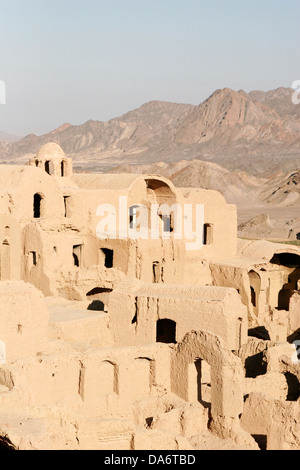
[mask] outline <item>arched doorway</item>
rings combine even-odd
[[[211,394],[210,414],[211,418],[210,426],[214,427],[215,431],[220,432],[223,436],[232,431],[232,424],[235,420],[237,430],[242,431],[240,428],[240,415],[243,410],[243,393],[244,373],[242,363],[239,358],[232,353],[228,348],[225,342],[218,336],[208,331],[193,331],[186,334],[182,341],[174,347],[171,357],[171,392],[176,394],[181,398],[187,401],[203,399],[204,396],[201,390],[201,383],[206,384]],[[204,363],[206,370],[206,374],[202,374],[201,367]],[[191,385],[192,375],[195,383]],[[229,421],[231,423],[227,429]]]
[[[168,238],[173,231],[180,226],[182,222],[181,217],[182,215],[176,206],[177,198],[175,190],[167,183],[161,180],[153,178],[154,179],[145,179],[147,195],[147,200],[152,204],[158,204],[157,219],[151,219],[151,230]]]

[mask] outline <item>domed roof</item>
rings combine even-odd
[[[67,157],[62,149],[58,144],[53,142],[49,142],[41,147],[37,154],[36,153],[36,158],[41,160],[58,158],[61,159]]]

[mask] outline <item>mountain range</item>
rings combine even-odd
[[[157,101],[151,101],[132,111],[106,122],[90,121],[78,126],[65,124],[43,136],[29,135],[16,142],[0,142],[0,160],[12,163],[23,163],[45,143],[51,141],[58,143],[68,155],[73,158],[75,168],[79,171],[106,171],[124,164],[130,165],[154,163],[163,161],[168,163],[195,159],[217,163],[228,170],[243,171],[258,176],[270,176],[278,172],[290,172],[300,167],[300,107],[292,103],[292,89],[282,88],[266,92],[262,91],[253,91],[247,94],[244,90],[236,91],[227,88],[216,91],[198,106]]]
[[[18,140],[12,136],[6,139],[0,137],[0,163],[24,164],[46,143],[51,141],[59,144],[68,156],[72,157],[75,171],[82,172],[154,173],[169,177],[178,187],[198,187],[220,191],[228,202],[238,206],[239,237],[297,240],[300,232],[300,106],[292,103],[293,89],[284,88],[268,91],[236,91],[226,88],[216,91],[198,106],[158,101],[151,101],[132,111],[106,122],[91,120],[77,127],[67,123],[40,137],[32,134]]]

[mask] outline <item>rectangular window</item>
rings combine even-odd
[[[163,228],[163,232],[172,233],[174,229],[173,224],[173,219],[171,215],[162,214],[158,214],[160,219],[161,219]]]
[[[75,245],[77,246],[73,246],[73,258],[74,266],[79,267],[83,266],[82,265],[82,245]]]
[[[113,250],[109,249],[101,249],[101,252],[104,259],[104,266],[107,268],[113,268],[114,258],[114,254]]]
[[[37,253],[33,251],[31,252],[29,252],[28,257],[28,263],[29,267],[36,266],[37,266]]]
[[[137,210],[138,209],[134,206],[133,206],[129,208],[129,228],[133,229],[136,228]]]
[[[43,216],[42,211],[42,203],[43,199],[41,195],[37,193],[37,194],[34,195],[33,206],[33,217],[35,218],[39,218]]]
[[[210,224],[204,224],[203,235],[203,244],[205,245],[209,245],[213,244],[213,226]]]
[[[69,196],[64,196],[64,217],[69,218],[71,217],[71,197]]]
[[[153,275],[153,282],[156,283],[160,283],[161,279],[161,275],[160,264],[157,260],[155,263],[154,261],[152,265]]]

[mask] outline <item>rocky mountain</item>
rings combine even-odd
[[[290,129],[289,123],[284,122],[276,112],[276,111],[251,97],[244,92],[235,92],[229,89],[218,90],[203,103],[193,109],[189,114],[179,129],[176,136],[177,141],[188,145],[212,141],[216,144],[223,145],[233,144],[240,141],[247,143],[260,142],[262,143],[269,140],[278,141],[289,141],[298,138],[299,134],[293,133],[293,129]]]
[[[56,129],[50,132],[49,134],[54,135],[52,134],[56,134],[65,130],[72,126],[70,123],[64,123],[64,124],[60,126]]]
[[[149,102],[139,108],[107,122],[89,121],[79,126],[64,125],[44,136],[29,135],[17,142],[0,142],[0,160],[12,163],[23,163],[44,144],[50,141],[58,143],[68,155],[73,157],[76,170],[97,171],[106,171],[120,165],[144,165],[161,162],[174,163],[186,160],[198,160],[216,163],[231,171],[243,171],[258,176],[269,176],[280,171],[287,173],[300,167],[300,108],[291,103],[292,90],[282,88],[268,92],[255,91],[247,93],[242,90],[236,91],[226,88],[215,92],[201,104],[197,106],[156,101]]]
[[[249,93],[249,96],[274,110],[282,119],[290,121],[300,119],[300,106],[293,104],[292,97],[294,90],[287,88],[282,87],[275,90],[265,92],[261,91],[253,91]]]

